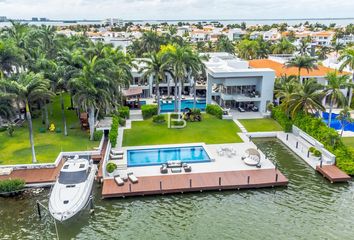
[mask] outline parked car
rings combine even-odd
[[[245,112],[245,109],[241,108],[243,107],[238,107],[238,110],[241,112]]]
[[[254,112],[258,112],[258,110],[259,110],[257,106],[253,106],[251,110]]]

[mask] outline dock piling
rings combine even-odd
[[[276,173],[275,182],[278,182],[278,173]]]
[[[221,177],[219,177],[219,186],[221,186]]]
[[[131,184],[129,184],[129,192],[131,192]]]
[[[192,179],[190,179],[190,188],[192,188]]]
[[[160,190],[162,190],[162,181],[160,181]]]
[[[37,200],[36,202],[37,206],[37,210],[40,221],[41,219],[41,213],[40,204]]]
[[[250,176],[248,176],[247,180],[247,184],[251,183],[250,182]]]
[[[287,142],[288,140],[289,135],[287,133],[286,138]]]

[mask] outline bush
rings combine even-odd
[[[184,121],[171,121],[171,125],[174,126],[183,126],[184,125]]]
[[[157,115],[153,116],[153,122],[156,123],[161,123],[165,122],[165,116],[161,114],[159,115]]]
[[[103,131],[95,131],[94,134],[93,139],[94,137],[94,141],[100,141],[101,140],[103,135]]]
[[[178,119],[179,114],[175,113],[171,113],[170,116],[171,119]]]
[[[313,152],[313,155],[316,157],[321,157],[322,155],[321,151],[320,151],[317,149],[316,148]]]
[[[115,147],[117,143],[118,131],[119,121],[119,117],[115,115],[112,119],[112,123],[111,128],[109,134],[109,139],[111,143],[111,146],[114,147]]]
[[[222,119],[223,111],[221,107],[217,105],[208,104],[206,107],[206,113],[213,115],[220,119]]]
[[[130,115],[130,111],[129,107],[125,106],[123,106],[119,108],[118,113],[120,117],[125,119],[129,119]]]
[[[309,150],[310,153],[315,153],[313,152],[317,149],[314,147],[310,147]]]
[[[285,132],[291,132],[292,130],[292,122],[289,118],[280,107],[274,107],[272,110],[272,118],[276,120],[283,128]]]
[[[5,126],[1,126],[0,128],[0,132],[5,132],[7,129],[7,127]]]
[[[14,125],[13,124],[9,124],[7,130],[9,136],[12,137],[15,130]]]
[[[272,103],[268,103],[267,108],[268,111],[272,112],[273,108],[274,108],[274,104]]]
[[[24,188],[25,184],[24,180],[20,179],[8,179],[6,180],[0,180],[0,192],[11,192],[20,190]]]
[[[108,173],[112,173],[117,169],[117,165],[115,163],[111,162],[107,164],[106,169]]]
[[[121,126],[125,126],[126,124],[126,119],[121,117],[119,117],[119,125]]]
[[[157,110],[157,105],[153,105],[151,104],[149,105],[145,105],[141,106],[142,113],[143,117],[143,119],[147,119],[153,117],[151,116],[157,115],[158,109]]]

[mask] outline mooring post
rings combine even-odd
[[[131,193],[131,184],[129,184],[129,190]]]
[[[278,182],[278,173],[276,173],[275,182]]]
[[[321,159],[320,164],[320,168],[322,168],[323,162]]]
[[[248,185],[250,182],[250,176],[248,176],[247,181]]]
[[[252,141],[251,137],[252,138],[250,134],[249,139],[250,143]]]
[[[296,148],[298,148],[298,142],[296,142]]]
[[[219,186],[221,186],[221,177],[219,177]]]
[[[310,153],[309,149],[307,153],[307,158],[309,158]]]
[[[37,208],[39,219],[41,219],[41,214],[40,203],[37,201],[39,200],[36,201],[37,207]]]
[[[286,136],[286,140],[288,141],[288,133]]]
[[[160,190],[162,190],[162,181],[160,181]]]
[[[192,188],[192,179],[190,179],[190,188]]]

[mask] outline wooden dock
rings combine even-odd
[[[339,182],[346,182],[352,179],[351,178],[351,177],[342,171],[334,165],[323,165],[322,167],[317,165],[316,170],[332,183]]]
[[[9,179],[23,179],[27,185],[34,184],[50,184],[55,182],[64,162],[65,161],[61,161],[58,165],[58,166],[51,168],[40,168],[20,169],[14,170],[10,175],[0,176],[0,180]]]
[[[220,172],[198,173],[171,174],[167,175],[149,176],[139,177],[139,183],[133,184],[128,181],[122,186],[118,186],[113,179],[106,179],[103,181],[102,198],[151,195],[161,194],[176,193],[191,192],[211,190],[242,189],[258,188],[280,186],[287,186],[288,180],[280,171],[273,169],[259,169],[257,170],[247,170]]]

